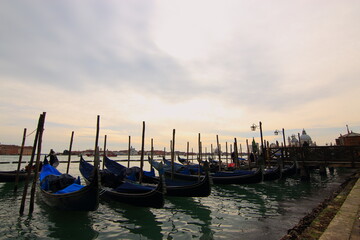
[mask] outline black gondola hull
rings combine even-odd
[[[15,182],[16,180],[17,171],[0,171],[0,182]],[[27,172],[21,171],[19,173],[19,181],[23,181],[25,180],[27,176]],[[32,173],[31,172],[30,178],[33,178],[34,174]]]
[[[211,191],[211,180],[208,175],[205,177],[201,177],[200,179],[196,178],[192,179],[190,184],[189,182],[183,184],[180,182],[175,185],[169,184],[165,184],[166,194],[167,196],[188,197],[205,197],[210,195]],[[142,183],[148,183],[155,184],[159,182],[159,177],[150,177],[143,174]],[[119,164],[112,160],[107,158],[105,164],[110,171],[112,171],[112,167],[117,166],[115,165]],[[166,178],[170,178],[172,176],[166,176]],[[113,172],[117,172],[114,169]]]
[[[251,174],[242,175],[236,176],[214,177],[212,177],[214,184],[249,184],[258,183],[262,181],[262,170],[259,168],[257,171]]]
[[[84,187],[78,191],[62,194],[53,194],[41,189],[40,188],[42,200],[48,205],[55,208],[60,210],[73,211],[93,211],[97,210],[99,203],[99,186],[98,169],[94,174],[93,181],[89,185]]]
[[[190,185],[174,186],[166,186],[166,195],[168,196],[189,197],[206,197],[210,195],[211,191],[211,180],[208,174],[204,177],[200,178],[200,181],[193,181],[194,183]]]
[[[109,201],[115,201],[133,205],[137,206],[148,207],[160,208],[164,206],[164,185],[161,177],[157,184],[156,188],[150,190],[145,192],[138,192],[134,193],[114,191],[116,190],[111,188],[101,186],[100,198]],[[80,162],[79,167],[80,172],[87,182],[90,180],[87,178],[89,171],[93,166],[91,164],[87,163],[81,158]]]
[[[154,190],[144,193],[133,193],[135,194],[127,193],[123,193],[108,189],[103,188],[102,191],[101,198],[105,200],[111,201],[115,201],[133,205],[137,206],[146,207],[161,208],[165,205],[164,204],[163,184],[161,180]]]
[[[211,179],[214,184],[245,184],[258,183],[262,181],[262,170],[259,168],[257,171],[251,174],[234,175],[224,176],[219,177],[219,176],[210,176]],[[197,175],[189,175],[177,173],[174,173],[174,178],[189,180],[195,181],[198,177]],[[167,176],[171,176],[171,172],[165,172]]]

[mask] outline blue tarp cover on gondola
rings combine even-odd
[[[57,170],[57,169],[53,167],[49,164],[44,164],[40,173],[40,183],[46,176],[51,175],[55,175],[57,176],[62,174]]]
[[[61,173],[55,168],[49,164],[45,163],[47,164],[44,164],[40,173],[40,183],[41,189],[42,189],[46,191],[52,190],[54,194],[61,194],[73,192],[77,191],[84,187],[84,186],[80,185],[80,178],[76,179],[67,174],[63,174]],[[54,191],[55,187],[56,188],[58,189]],[[64,186],[62,187],[59,186]]]
[[[155,177],[155,172],[153,168],[152,167],[151,171],[143,171],[145,176],[151,177]]]
[[[78,191],[84,187],[84,186],[74,183],[75,184],[72,184],[65,188],[54,193],[55,194],[62,194],[69,193],[73,192]]]

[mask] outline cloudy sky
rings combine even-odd
[[[43,147],[45,153],[52,147],[59,152],[69,147],[71,131],[75,132],[73,150],[93,148],[95,139],[96,117],[100,114],[100,147],[107,134],[107,145],[110,150],[126,149],[130,135],[134,148],[141,149],[142,121],[146,122],[145,147],[149,149],[152,137],[156,149],[169,148],[173,129],[176,129],[176,149],[185,151],[188,140],[191,148],[197,149],[197,138],[199,133],[208,152],[215,143],[217,134],[222,145],[233,143],[235,137],[244,148],[246,139],[259,138],[259,131],[250,132],[250,124],[262,122],[265,139],[272,142],[283,138],[273,134],[274,130],[284,128],[287,136],[301,132],[303,127],[318,145],[335,142],[335,138],[346,132],[346,125],[355,132],[360,132],[360,14],[360,1],[321,0],[317,1],[299,0],[291,1],[279,0],[259,1],[228,0],[222,1],[205,0],[153,1],[149,0],[89,1],[21,1],[3,0],[0,4],[0,142],[4,144],[21,144],[23,129],[27,128],[28,134],[35,129],[40,114],[46,111],[46,118]],[[34,134],[27,137],[27,145],[32,145]]]

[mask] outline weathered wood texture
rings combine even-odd
[[[299,166],[318,166],[322,165],[328,167],[341,167],[356,168],[360,168],[360,146],[320,146],[312,147],[314,146],[308,147],[279,147],[271,148],[267,149],[268,153],[266,154],[267,158],[266,161],[272,163],[279,163],[280,160],[283,163],[288,163],[296,161]]]

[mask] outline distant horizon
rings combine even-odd
[[[279,146],[283,143],[282,132],[278,136],[270,135],[272,131],[263,131],[264,139],[265,141],[267,137],[273,139],[273,141],[269,141],[269,144],[279,142]],[[340,133],[331,141],[327,142],[324,144],[319,144],[314,137],[308,134],[312,139],[319,146],[336,145],[335,140],[342,135],[347,134],[347,130],[345,125],[342,133]],[[44,149],[44,155],[52,149],[57,153],[62,153],[69,150],[70,139],[67,147],[62,150],[57,150],[56,147],[49,147],[46,144],[46,152]],[[116,146],[107,147],[107,151],[127,151],[128,147],[128,143],[124,144],[122,148],[121,147],[115,148]],[[216,144],[216,136],[214,137],[213,143],[209,142],[205,145],[206,151],[209,152],[211,151],[211,143],[213,146],[214,151],[217,147]],[[94,151],[94,146],[85,147],[81,149],[80,148],[74,149],[74,145],[71,150],[74,152],[82,152],[87,150]],[[133,143],[131,146],[137,151],[141,151],[141,137],[138,136],[137,138],[136,147]],[[154,151],[164,151],[164,148],[167,149],[166,152],[170,152],[170,139],[168,146],[154,148]],[[246,139],[242,138],[237,138],[238,145],[242,144],[242,149],[246,148]],[[183,147],[175,150],[175,151],[186,152],[186,148],[187,142],[183,143],[183,142],[179,145]],[[145,151],[150,151],[151,145],[150,147],[151,140],[147,139],[149,144],[145,143]],[[0,145],[13,145],[21,147],[21,144],[0,142]],[[99,137],[99,148],[103,151],[103,145],[100,144],[101,142],[100,140],[104,141],[105,138]],[[195,143],[193,147],[190,146],[190,153],[193,148],[195,153],[198,148],[197,143]],[[254,136],[255,141],[260,144],[260,136]],[[224,148],[226,143],[226,142],[220,143],[223,152],[225,152]],[[352,126],[349,126],[349,132],[359,133],[353,130]],[[230,152],[230,145],[233,146],[234,142],[228,142],[228,149]],[[286,144],[288,144],[288,137],[292,135],[287,135],[285,129],[286,140]],[[295,129],[300,131],[295,134],[297,138],[297,133],[301,135],[302,129]],[[252,137],[248,139],[249,145],[251,145]],[[355,129],[360,129],[360,126],[355,126],[354,125]],[[24,147],[34,147],[31,145],[27,145]],[[260,135],[259,130],[255,132]],[[30,136],[30,140],[33,141],[33,140]],[[109,138],[107,135],[107,142]],[[304,130],[308,133],[307,129]],[[239,139],[243,139],[239,142]],[[338,127],[334,129],[339,129]],[[221,139],[221,136],[218,137]],[[95,135],[94,140],[95,142]]]

